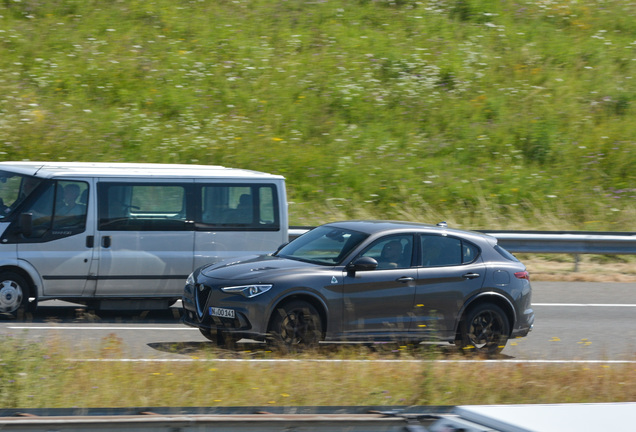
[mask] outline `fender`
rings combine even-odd
[[[503,312],[511,313],[512,317],[510,324],[510,329],[512,330],[517,320],[517,313],[515,307],[508,297],[501,293],[496,291],[486,291],[475,294],[467,300],[459,311],[456,318],[454,329],[454,335],[458,331],[459,325],[467,309],[478,300],[485,297],[497,297],[496,303],[504,303],[506,307]]]
[[[310,297],[319,304],[325,317],[328,317],[329,310],[326,303],[320,294],[311,288],[303,287],[299,287],[295,289],[288,290],[283,293],[273,301],[271,303],[272,307],[267,311],[265,324],[264,328],[266,329],[269,324],[269,321],[276,307],[282,303],[294,297]]]
[[[24,272],[32,282],[35,290],[36,296],[39,300],[43,298],[43,281],[41,276],[33,266],[27,261],[15,259],[0,259],[0,271],[9,270],[12,268],[18,268]]]

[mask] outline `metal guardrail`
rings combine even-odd
[[[129,408],[56,409],[0,410],[0,427],[1,431],[60,432],[94,431],[107,432],[201,432],[205,431],[226,432],[268,432],[291,431],[338,432],[345,430],[351,432],[445,432],[449,431],[492,432],[508,432],[550,430],[569,431],[591,431],[626,430],[636,422],[636,402],[581,404],[550,404],[446,406],[394,406],[372,407],[357,406],[342,407],[329,406],[317,407],[304,406],[272,407]]]
[[[636,254],[636,232],[600,232],[566,231],[557,232],[541,231],[509,231],[475,230],[492,236],[498,239],[498,243],[509,251],[515,253],[548,253],[583,254],[619,255],[626,254]],[[289,227],[289,234],[290,240],[297,237],[311,229],[313,227]]]
[[[85,430],[105,432],[175,432],[199,432],[213,430],[217,432],[276,432],[286,430],[325,432],[345,431],[356,432],[428,432],[426,427],[444,415],[450,413],[453,407],[418,406],[414,407],[304,407],[291,407],[149,408],[94,409],[0,410],[0,431],[60,432]]]

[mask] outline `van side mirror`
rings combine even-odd
[[[348,271],[363,271],[374,270],[378,267],[378,262],[374,258],[368,257],[362,257],[358,258],[352,262],[348,266]]]
[[[33,213],[22,213],[19,217],[19,227],[21,231],[25,237],[29,237],[32,235],[33,227]]]

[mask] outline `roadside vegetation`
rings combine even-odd
[[[0,2],[0,159],[10,160],[118,161],[215,164],[283,174],[288,180],[292,225],[313,225],[345,218],[388,218],[433,222],[446,219],[452,226],[475,229],[565,229],[631,231],[636,224],[636,121],[636,57],[635,4],[618,0],[540,1],[423,0],[291,1],[246,0],[226,1],[163,0],[143,1],[69,1],[7,0]]]
[[[450,226],[468,229],[513,229],[635,231],[636,219],[636,3],[619,0],[580,0],[574,3],[552,0],[336,0],[314,1],[223,0],[215,1],[177,0],[0,0],[0,160],[110,161],[214,164],[281,174],[287,178],[291,225],[313,225],[348,218],[390,218],[434,223],[445,219]],[[178,363],[81,362],[69,358],[118,358],[122,351],[116,336],[103,341],[99,352],[74,352],[54,341],[35,344],[4,334],[0,349],[0,408],[251,405],[432,405],[636,401],[636,369],[633,364],[577,364],[573,365],[409,362],[405,363],[343,362],[328,365],[316,362],[236,364],[214,362],[214,351],[202,362]],[[394,358],[422,360],[448,357],[438,353],[344,351],[330,357],[356,360]],[[618,259],[633,271],[633,258]]]
[[[419,352],[398,347],[394,350],[340,349],[328,354],[309,353],[290,357],[296,362],[277,362],[243,363],[214,361],[225,356],[212,350],[194,357],[192,362],[118,362],[124,348],[115,334],[103,340],[97,352],[86,351],[82,352],[72,351],[54,341],[39,344],[27,343],[15,337],[5,338],[0,346],[0,408],[39,408],[240,406],[318,406],[437,405],[539,403],[584,403],[636,401],[636,367],[632,364],[592,363],[570,364],[524,364],[429,362],[433,359],[458,360],[463,356],[427,351]],[[253,352],[229,354],[241,358],[253,358]],[[90,356],[103,361],[79,361]],[[404,362],[386,362],[395,359],[408,360]],[[326,364],[314,359],[333,360]],[[261,358],[278,358],[275,354]]]

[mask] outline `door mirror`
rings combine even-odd
[[[358,258],[349,264],[348,269],[352,271],[363,271],[374,270],[378,267],[378,262],[373,258],[367,256]]]
[[[32,235],[33,227],[33,213],[21,213],[19,219],[19,227],[21,231],[25,237],[29,237]]]

